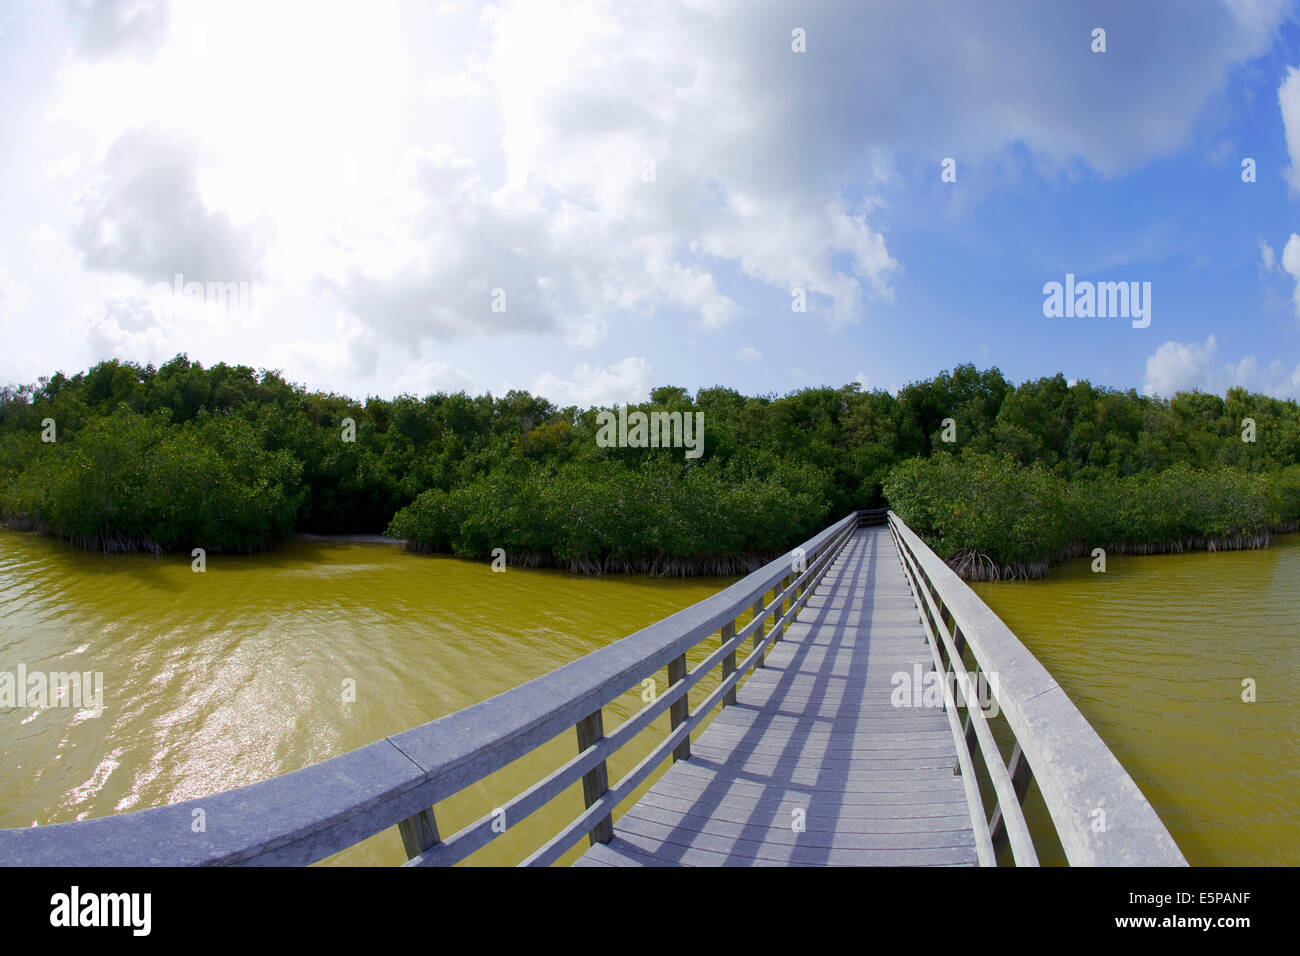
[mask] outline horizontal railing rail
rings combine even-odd
[[[1032,781],[1036,782],[1067,860],[1072,865],[1187,865],[1183,855],[1140,789],[1052,676],[986,604],[891,510],[887,519],[913,593],[943,692],[944,707],[957,745],[958,762],[954,770],[963,776],[981,865],[996,865],[1007,845],[1016,865],[1038,865],[1037,849],[1021,807]],[[1015,739],[1009,756],[1004,760],[989,719],[1000,712]],[[986,817],[975,761],[980,761],[994,800],[992,813]],[[975,667],[967,667],[963,655],[969,648]]]
[[[531,866],[553,863],[585,836],[593,843],[611,840],[613,811],[671,755],[673,761],[690,755],[691,734],[717,707],[735,704],[737,686],[783,634],[861,522],[882,524],[886,513],[881,509],[850,515],[722,591],[584,657],[476,705],[317,764],[247,786],[175,804],[71,823],[0,830],[0,863],[10,865],[296,865],[316,862],[396,825],[411,865],[448,865],[464,859],[580,781],[586,809],[523,861]],[[579,752],[572,759],[478,820],[444,839],[439,832],[434,806],[571,729],[576,731]],[[667,667],[670,687],[606,735],[603,726],[603,707]],[[666,711],[671,731],[629,772],[610,787],[607,760]],[[705,676],[721,667],[719,685],[692,709],[689,694]],[[716,634],[720,643],[700,663],[688,668],[687,655]]]

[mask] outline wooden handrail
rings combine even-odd
[[[446,865],[465,858],[500,834],[491,812],[453,835],[440,839],[433,806],[564,733],[577,731],[579,754],[499,808],[512,826],[581,780],[587,809],[524,862],[550,864],[585,836],[608,841],[613,810],[671,754],[688,755],[691,732],[717,707],[733,702],[736,687],[780,638],[862,520],[879,524],[879,511],[852,513],[794,549],[718,593],[588,655],[478,704],[307,768],[225,792],[180,803],[72,823],[0,830],[0,862],[11,865],[301,865],[321,860],[390,827],[398,827],[412,865]],[[636,767],[611,787],[606,778],[606,760],[667,709],[673,716],[673,730]],[[670,687],[608,734],[602,729],[602,707],[664,668],[670,668]],[[694,710],[688,706],[688,692],[716,667],[724,672],[719,685]],[[720,646],[693,669],[685,669],[686,654],[717,633]],[[735,660],[747,640],[753,643],[743,660]],[[192,826],[201,811],[204,828]],[[736,621],[752,612],[743,628]]]
[[[1021,806],[1031,780],[1037,783],[1068,862],[1073,865],[1186,865],[1186,860],[1145,796],[1056,681],[992,610],[891,510],[888,522],[916,600],[937,672],[943,676],[945,707],[957,743],[959,763],[971,805],[980,862],[995,865],[1001,841],[1009,841],[1016,864],[1036,865],[1038,859]],[[980,675],[994,675],[991,692],[1016,741],[1010,760],[1004,762],[973,686]],[[976,783],[969,777],[978,756],[993,786],[996,803],[988,819]],[[963,660],[962,649],[969,648],[976,666],[968,670]],[[960,700],[948,690],[947,674],[952,673]],[[958,705],[966,710],[965,726],[956,719]]]

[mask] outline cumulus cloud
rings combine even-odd
[[[531,390],[534,395],[541,396],[561,407],[573,405],[583,408],[648,401],[652,380],[650,367],[643,357],[630,357],[604,368],[594,368],[584,363],[576,368],[569,379],[562,379],[550,373],[540,376]]]
[[[424,340],[448,341],[476,334],[561,332],[570,342],[590,345],[604,337],[609,313],[671,305],[693,312],[707,328],[725,324],[737,313],[734,303],[719,291],[709,270],[677,258],[675,236],[664,231],[641,232],[637,223],[619,220],[575,202],[512,188],[489,189],[473,160],[442,147],[413,157],[408,214],[394,238],[376,257],[379,262],[354,265],[332,282],[350,309],[392,340],[411,347]]]
[[[30,286],[26,283],[15,278],[9,270],[3,257],[0,257],[0,326],[28,317],[33,298]]]
[[[981,183],[1028,175],[1122,174],[1183,148],[1232,67],[1268,50],[1286,10],[1282,0],[1204,0],[1193,17],[1175,6],[1098,0],[1085,6],[1006,0],[993,17],[981,5],[919,0],[835,1],[795,8],[775,0],[669,0],[652,6],[591,0],[557,14],[549,5],[507,0],[437,22],[437,43],[394,6],[360,19],[346,8],[321,4],[307,20],[283,5],[167,5],[149,0],[78,0],[69,6],[80,57],[60,66],[60,94],[45,113],[82,134],[43,144],[51,193],[87,174],[72,235],[86,268],[156,281],[250,281],[269,271],[296,295],[278,354],[320,373],[411,364],[411,388],[420,388],[428,343],[512,334],[594,346],[632,318],[659,312],[671,336],[681,316],[709,331],[788,307],[792,288],[806,290],[810,313],[791,320],[839,326],[876,317],[891,304],[905,268],[890,232],[891,201],[949,155],[958,159],[965,197]],[[98,341],[118,345],[143,332],[121,317],[103,317]],[[308,292],[328,287],[349,318],[319,321]],[[585,367],[554,383],[578,394],[608,370]],[[1291,145],[1297,88],[1290,75],[1279,94]],[[1089,52],[1090,30],[1102,22],[1110,34],[1107,54]],[[148,63],[117,61],[118,53],[146,51],[165,41]],[[808,52],[789,49],[793,26],[807,30]],[[274,233],[242,226],[264,213]],[[103,143],[113,143],[98,167],[88,160]],[[231,48],[244,60],[228,70]]]
[[[489,187],[472,160],[443,153],[421,161],[420,216],[386,258],[401,268],[353,268],[340,285],[355,312],[405,344],[490,330],[562,331],[573,341],[591,345],[606,334],[611,315],[676,305],[710,328],[737,319],[741,310],[718,285],[718,262],[783,292],[802,287],[832,326],[860,320],[874,301],[890,302],[899,268],[879,224],[880,196],[842,188],[847,180],[874,189],[903,155],[961,155],[963,163],[999,155],[1020,144],[1048,171],[1080,159],[1102,173],[1121,173],[1182,146],[1204,101],[1218,88],[1231,64],[1264,50],[1284,11],[1280,0],[1208,4],[1193,18],[1173,9],[1108,2],[1077,9],[1027,0],[1010,3],[1007,17],[991,17],[977,5],[881,1],[869,13],[847,0],[798,11],[810,48],[799,55],[789,50],[790,11],[780,3],[682,2],[649,8],[597,0],[557,16],[544,5],[511,1],[492,7],[482,20],[491,37],[472,55],[465,74],[440,77],[437,90],[486,90],[499,115],[506,183]],[[1089,48],[1090,28],[1105,19],[1112,41],[1102,70]],[[493,315],[487,303],[494,287],[507,290],[509,311]]]
[[[65,0],[79,52],[89,57],[98,58],[124,53],[148,54],[156,51],[166,34],[169,17],[169,10],[167,0]]]
[[[1280,398],[1300,398],[1300,363],[1291,368],[1277,358],[1265,367],[1253,356],[1246,356],[1236,362],[1220,363],[1215,360],[1219,347],[1215,336],[1209,335],[1203,343],[1166,341],[1147,359],[1144,391],[1145,395],[1169,397],[1177,392],[1197,390],[1210,393],[1223,394],[1230,388],[1239,387]]]
[[[1276,255],[1274,250],[1263,237],[1259,237],[1258,241],[1261,257],[1261,271],[1266,274],[1272,272],[1276,266]]]
[[[1293,232],[1283,250],[1281,261],[1282,268],[1295,279],[1296,284],[1293,294],[1297,318],[1300,318],[1300,236]]]
[[[1209,382],[1212,356],[1217,349],[1217,341],[1211,334],[1203,344],[1168,341],[1159,346],[1155,354],[1147,358],[1144,394],[1169,396],[1179,391],[1188,391],[1199,388],[1206,391]]]
[[[12,346],[0,351],[0,386],[27,384],[35,383],[41,375],[49,374],[49,367],[33,350],[20,346]]]
[[[82,254],[87,269],[126,272],[151,282],[171,281],[177,272],[194,281],[249,281],[259,274],[255,239],[249,232],[236,228],[225,213],[206,209],[198,188],[196,148],[162,129],[148,128],[127,131],[112,144],[96,174],[85,187],[78,201],[80,218],[71,240]]]
[[[335,381],[341,378],[366,379],[374,375],[378,367],[379,349],[373,332],[356,318],[339,309],[335,314],[330,334],[313,338],[297,336],[277,343],[269,349],[270,365],[288,370],[291,378],[312,381]]]
[[[173,320],[168,316],[158,313],[151,302],[141,296],[106,300],[102,312],[91,316],[84,326],[83,332],[95,355],[105,358],[114,357],[132,361],[161,363],[185,348],[176,348]]]
[[[454,393],[462,391],[472,393],[474,386],[474,378],[447,363],[431,362],[421,362],[393,381],[393,394],[411,394],[422,397],[426,395],[439,392]]]
[[[1285,139],[1291,164],[1282,171],[1292,194],[1300,193],[1300,132],[1300,69],[1289,67],[1285,78],[1278,90],[1278,98],[1283,122]]]
[[[742,361],[749,363],[753,363],[759,361],[762,356],[761,351],[755,347],[751,346],[745,346],[737,351],[736,357]]]

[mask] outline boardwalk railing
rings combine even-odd
[[[433,806],[566,732],[576,733],[578,755],[498,808],[511,827],[581,780],[586,809],[528,857],[524,864],[546,866],[587,836],[592,844],[612,839],[612,813],[670,754],[674,760],[690,756],[691,733],[715,708],[735,703],[739,680],[763,662],[766,650],[782,636],[860,523],[882,524],[886,512],[855,512],[721,592],[565,666],[476,705],[307,768],[233,790],[177,804],[67,824],[0,830],[0,863],[11,865],[117,865],[306,864],[328,857],[390,827],[398,827],[411,865],[448,865],[464,859],[500,834],[500,816],[492,811],[453,835],[441,837]],[[609,785],[606,761],[667,710],[671,732],[623,778]],[[667,667],[668,689],[609,733],[603,730],[603,707]],[[689,695],[702,678],[720,667],[719,685],[693,708]],[[687,654],[717,635],[717,647],[692,669]]]
[[[1037,853],[1021,807],[1031,782],[1036,782],[1067,860],[1071,865],[1186,865],[1186,861],[1157,814],[1119,762],[1050,674],[978,596],[891,510],[887,520],[918,604],[937,675],[942,675],[945,708],[957,744],[958,772],[963,776],[981,865],[995,865],[1007,843],[1016,865],[1037,865]],[[990,719],[999,711],[1013,740],[1009,756],[1004,759]],[[992,792],[990,816],[980,789],[981,779]],[[990,706],[990,690],[998,708]]]

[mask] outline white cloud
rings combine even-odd
[[[1289,67],[1285,78],[1278,90],[1278,97],[1284,129],[1285,139],[1292,164],[1284,169],[1283,174],[1292,193],[1300,193],[1300,69]]]
[[[421,362],[393,381],[394,394],[411,394],[422,397],[437,392],[455,393],[461,391],[473,394],[474,382],[472,377],[447,363],[431,362]]]
[[[312,382],[323,381],[336,381],[341,378],[364,379],[373,375],[378,367],[379,351],[375,343],[373,334],[361,321],[339,309],[334,315],[332,334],[310,339],[298,337],[276,343],[269,347],[270,366],[287,370],[289,379]]]
[[[23,347],[0,350],[0,386],[36,383],[39,377],[49,374],[49,368],[35,352]]]
[[[870,379],[866,373],[860,371],[853,381],[857,382],[864,391],[870,389]]]
[[[1196,388],[1207,390],[1210,376],[1210,361],[1218,346],[1215,337],[1211,334],[1203,344],[1168,341],[1159,346],[1155,354],[1147,358],[1144,394],[1169,396],[1179,391],[1189,391]]]
[[[1210,5],[1195,19],[1161,8],[1102,3],[1100,12],[1049,9],[1035,0],[1010,4],[1016,32],[975,6],[934,8],[913,2],[877,2],[868,16],[848,0],[802,12],[811,52],[791,60],[788,13],[776,4],[683,2],[646,8],[610,0],[583,4],[558,17],[547,5],[506,0],[483,15],[489,35],[460,74],[443,72],[428,91],[446,99],[480,94],[499,123],[505,184],[490,181],[480,156],[456,168],[467,178],[422,193],[426,213],[389,251],[408,266],[395,273],[355,269],[346,278],[356,314],[407,344],[422,337],[450,338],[491,330],[482,313],[485,291],[500,284],[519,295],[520,311],[505,327],[532,332],[562,331],[570,341],[591,345],[606,336],[619,314],[676,305],[710,328],[735,320],[741,310],[718,288],[718,262],[775,289],[805,288],[831,326],[859,321],[875,301],[889,303],[900,264],[889,251],[875,188],[892,183],[901,158],[958,152],[966,165],[997,158],[1018,146],[1049,173],[1080,160],[1106,175],[1124,172],[1183,145],[1205,100],[1218,89],[1231,65],[1264,49],[1283,12],[1278,0]],[[1101,72],[1086,42],[1093,20],[1104,14],[1114,36],[1143,35],[1142,49],[1115,43]]]
[[[1203,343],[1164,342],[1147,360],[1144,395],[1169,397],[1177,392],[1195,390],[1223,395],[1229,388],[1238,387],[1280,398],[1300,398],[1300,363],[1291,369],[1279,359],[1273,360],[1266,368],[1253,356],[1246,356],[1234,363],[1218,364],[1215,359],[1219,347],[1215,336],[1209,335]]]
[[[88,316],[82,331],[95,354],[104,359],[112,357],[130,361],[160,364],[178,352],[186,351],[186,346],[177,341],[175,325],[171,318],[157,313],[150,302],[140,297],[111,300],[104,303],[103,310]]]
[[[912,0],[833,0],[798,11],[810,52],[789,52],[790,8],[767,0],[679,0],[652,6],[595,0],[565,8],[508,0],[474,9],[459,0],[434,7],[378,4],[363,17],[345,4],[291,5],[234,0],[215,6],[134,0],[74,0],[71,33],[64,9],[28,5],[45,46],[15,63],[4,88],[31,143],[16,137],[5,154],[17,204],[4,210],[11,244],[48,220],[83,253],[70,276],[30,255],[18,273],[51,313],[83,317],[77,350],[213,346],[216,355],[253,364],[301,363],[295,378],[365,388],[364,369],[380,369],[419,388],[434,354],[476,374],[532,379],[566,343],[589,346],[633,328],[631,321],[659,311],[652,334],[689,338],[681,319],[709,331],[788,304],[791,286],[808,290],[811,319],[836,326],[871,318],[889,306],[903,268],[889,230],[890,199],[939,156],[957,156],[968,196],[983,169],[1052,176],[1086,166],[1106,177],[1183,147],[1232,67],[1269,48],[1284,11],[1278,0],[1207,2],[1194,18],[1171,6],[1097,0],[1086,8],[1007,0],[1003,18],[974,5]],[[135,294],[108,283],[169,280],[175,270],[202,281],[264,278],[279,291],[273,331],[153,325],[106,303]],[[511,367],[490,373],[474,362],[473,343],[434,351],[422,345],[487,338]],[[1111,51],[1099,58],[1086,50],[1094,20],[1110,26]],[[1290,75],[1279,93],[1291,146],[1297,81]],[[26,342],[54,363],[65,355],[33,336]],[[80,221],[68,219],[78,183],[85,190]],[[507,291],[507,312],[490,311],[494,288]],[[335,291],[334,307],[318,308],[321,287]],[[640,342],[627,342],[615,355],[642,352]]]
[[[89,269],[123,271],[151,282],[170,281],[177,272],[199,281],[249,281],[261,274],[252,234],[236,228],[224,212],[206,209],[199,191],[196,147],[164,129],[130,129],[113,143],[99,168],[78,199],[81,218],[73,238]]]
[[[168,0],[66,0],[65,6],[69,12],[80,53],[90,57],[103,57],[127,52],[148,54],[156,50],[165,35],[169,17]]]
[[[15,278],[8,269],[4,257],[0,254],[0,327],[27,317],[32,301],[32,292],[28,284]]]
[[[736,357],[742,361],[749,363],[753,363],[759,361],[762,357],[762,352],[753,346],[745,346],[737,351]]]
[[[1276,255],[1274,250],[1262,236],[1258,238],[1258,243],[1261,255],[1261,269],[1264,274],[1270,273],[1276,268]]]
[[[1295,279],[1296,285],[1293,294],[1297,317],[1300,318],[1300,236],[1293,232],[1285,245],[1281,258],[1282,268]]]
[[[539,376],[531,390],[532,394],[543,397],[560,407],[574,405],[583,408],[648,401],[652,380],[650,367],[643,357],[629,357],[605,368],[594,368],[584,363],[575,368],[570,379],[562,379],[550,373]]]

